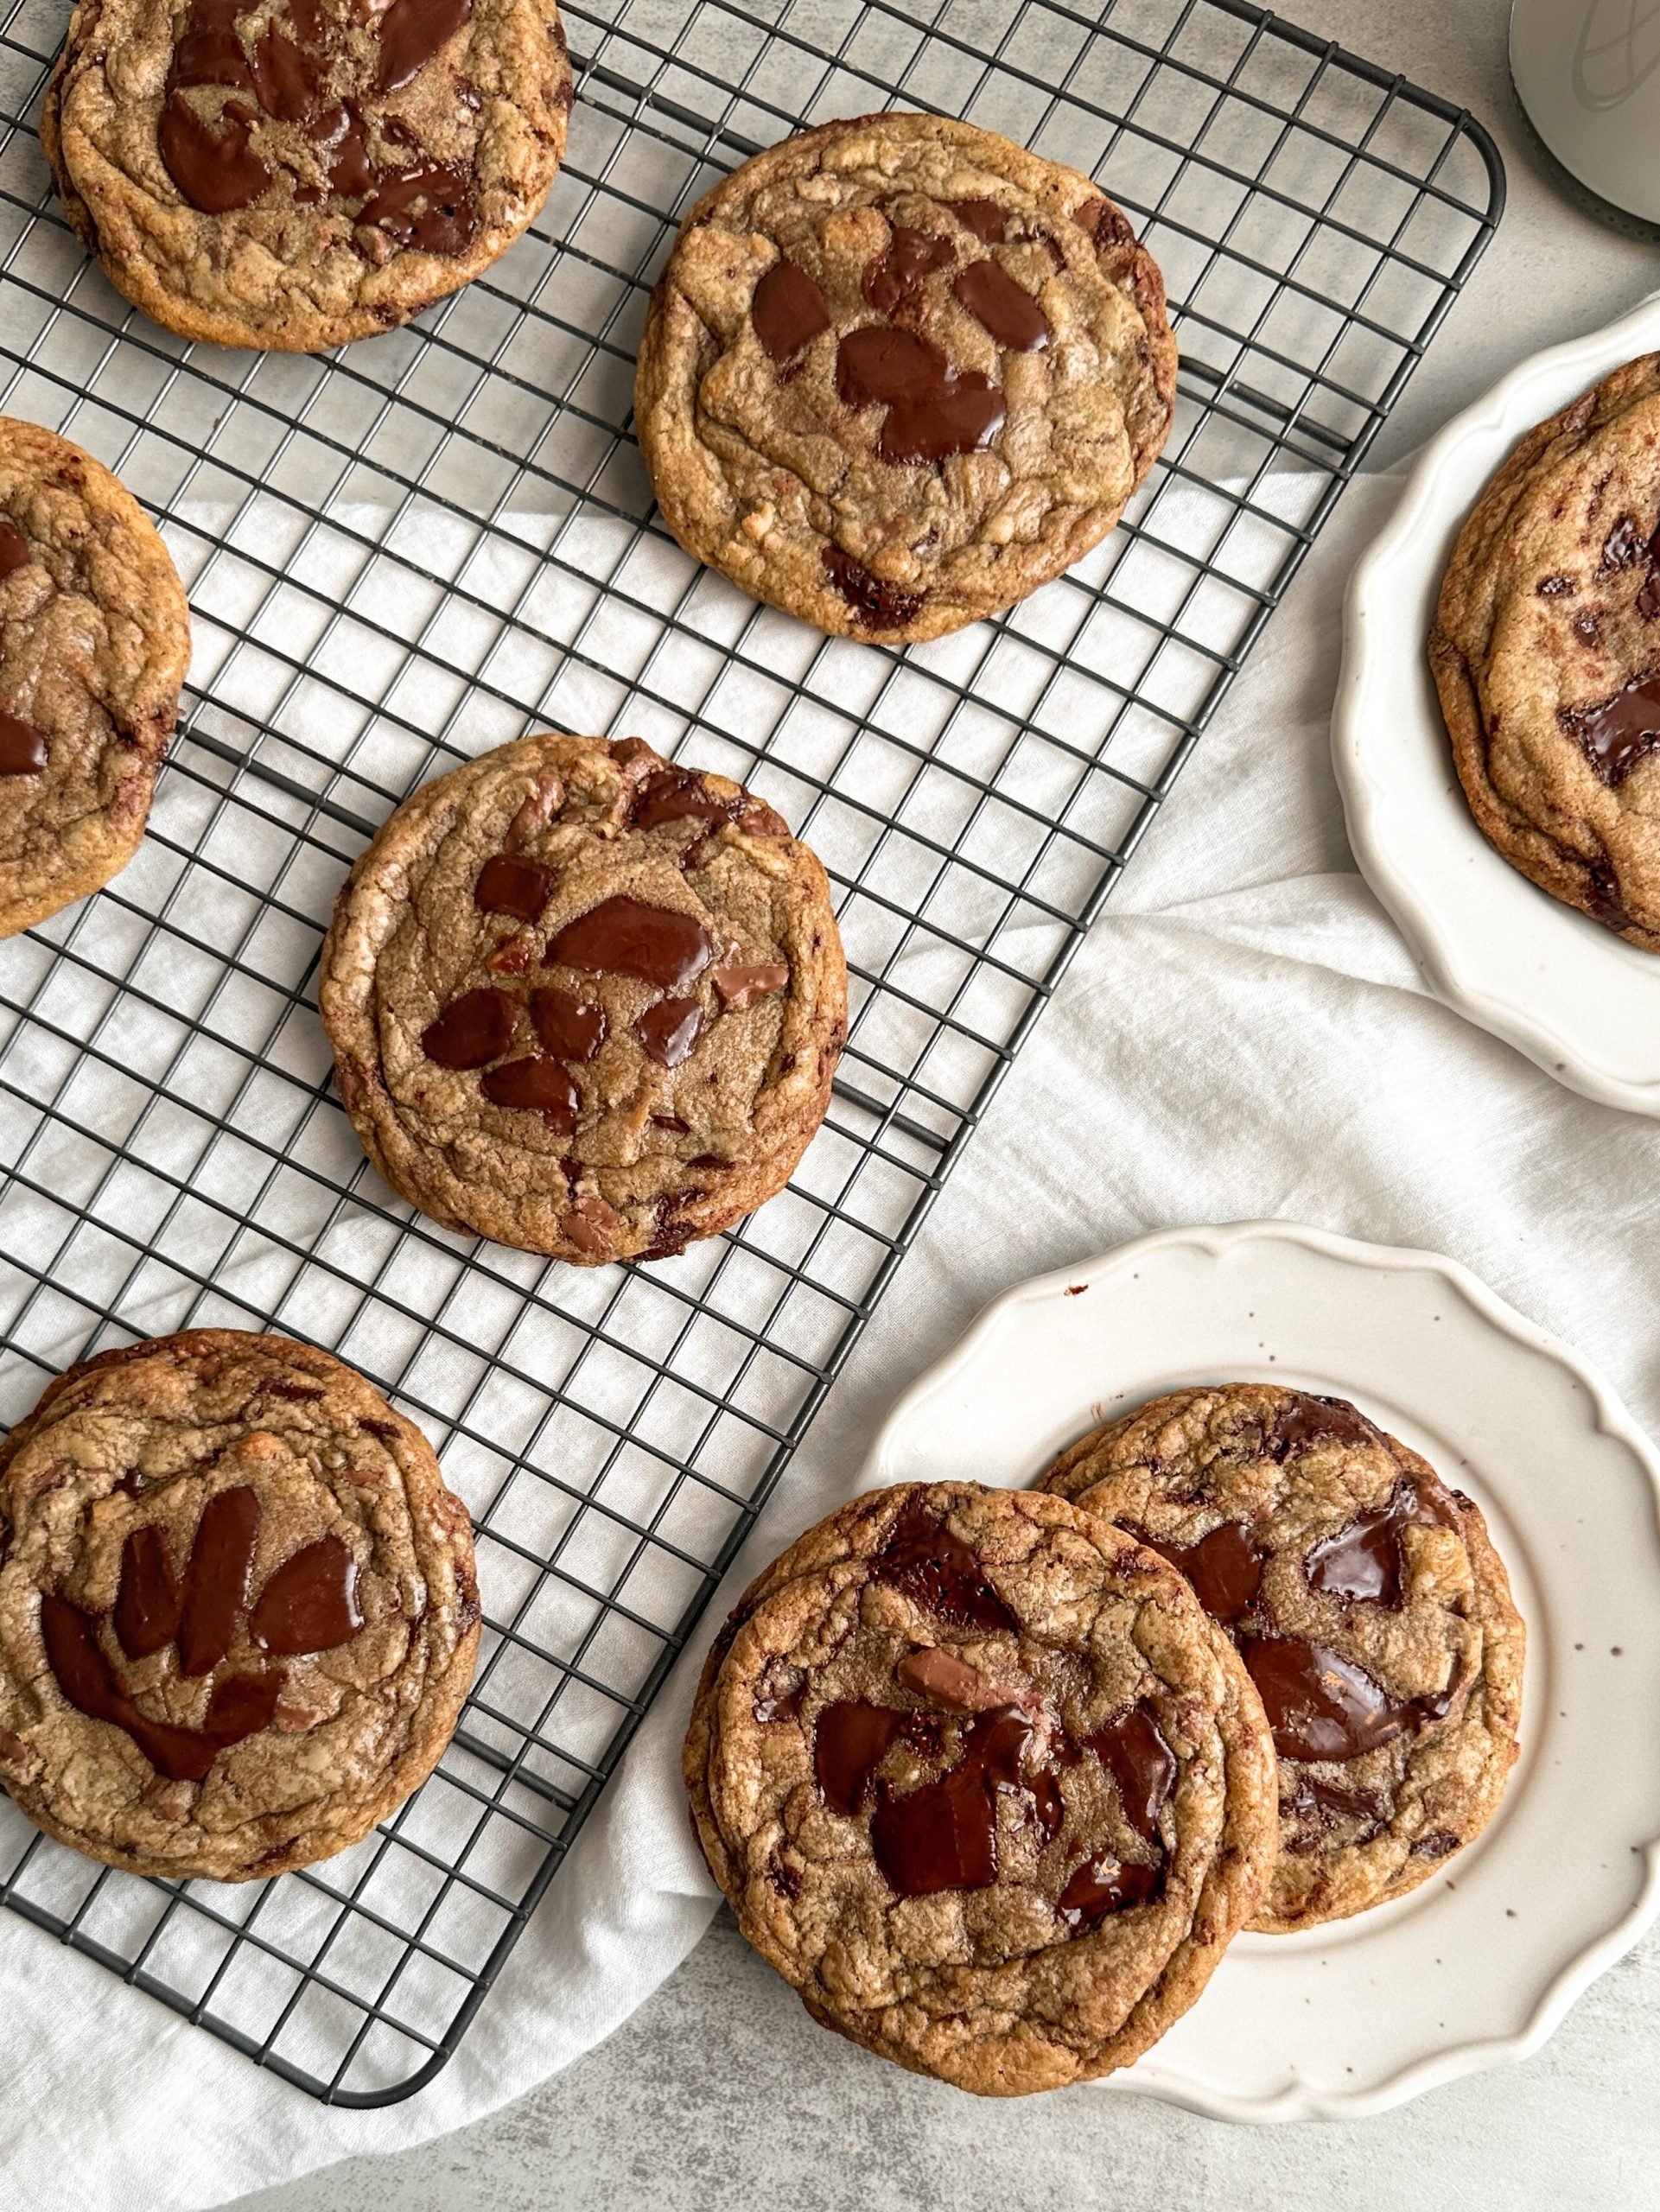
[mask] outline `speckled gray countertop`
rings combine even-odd
[[[436,2143],[385,2158],[352,2160],[240,2202],[257,2212],[511,2212],[641,2205],[671,2212],[787,2207],[797,2212],[1105,2205],[1170,2212],[1273,2205],[1277,2212],[1415,2212],[1427,2202],[1467,2208],[1660,2206],[1660,2124],[1652,2094],[1660,2055],[1660,1938],[1653,1937],[1590,1991],[1538,2056],[1438,2090],[1402,2110],[1361,2124],[1263,2130],[1223,2126],[1140,2098],[1082,2090],[993,2107],[882,2065],[813,2025],[786,1987],[749,1953],[724,1913],[691,1958],[621,2031],[583,2061],[499,2113]],[[1618,237],[1564,203],[1543,175],[1517,119],[1504,59],[1505,0],[1293,0],[1294,18],[1469,106],[1498,137],[1507,164],[1511,199],[1503,227],[1383,434],[1375,460],[1397,459],[1533,348],[1597,326],[1660,283],[1660,253]],[[894,1387],[862,1356],[838,1388],[849,1449],[860,1449]],[[1071,1245],[1033,1263],[1048,1266],[1091,1245],[1086,1220]]]

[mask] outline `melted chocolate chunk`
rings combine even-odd
[[[219,1751],[270,1726],[285,1680],[282,1669],[256,1676],[235,1675],[217,1682],[211,1693],[203,1730],[193,1731],[152,1720],[143,1714],[116,1676],[99,1644],[95,1621],[56,1593],[48,1592],[41,1597],[41,1631],[51,1669],[67,1702],[88,1716],[122,1727],[156,1769],[169,1780],[199,1782],[205,1779]]]
[[[248,0],[192,0],[169,67],[157,142],[163,162],[185,200],[206,213],[225,213],[255,203],[273,184],[272,168],[251,147],[256,111],[232,99],[212,117],[184,97],[192,88],[251,92],[265,117],[301,128],[319,149],[334,192],[366,201],[356,219],[407,245],[451,257],[467,250],[480,223],[472,165],[429,162],[405,172],[378,170],[369,157],[366,122],[355,101],[325,108],[332,68],[353,22],[320,0],[289,0],[286,10],[267,21],[250,54],[237,32],[239,20],[253,13]],[[408,84],[468,22],[474,0],[392,0],[371,22],[376,50],[366,89],[384,95]],[[289,182],[296,202],[313,205],[323,197],[321,188]],[[419,141],[393,117],[384,128],[418,150]]]
[[[1605,850],[1601,860],[1587,864],[1586,892],[1588,912],[1606,926],[1621,931],[1631,926],[1630,918],[1621,901],[1619,881],[1611,860]]]
[[[1437,1860],[1449,1855],[1460,1848],[1460,1838],[1446,1831],[1431,1831],[1416,1839],[1409,1847],[1409,1856]]]
[[[983,198],[972,198],[946,202],[958,220],[984,244],[1003,243],[1006,236],[1006,219],[1004,213],[994,201]]]
[[[453,1070],[469,1070],[482,1066],[505,1052],[512,1040],[517,1019],[517,1001],[507,991],[487,987],[463,993],[422,1032],[422,1050],[436,1065]]]
[[[1567,734],[1576,741],[1599,779],[1610,788],[1618,787],[1660,741],[1660,671],[1650,671],[1635,679],[1611,698],[1595,706],[1558,709],[1558,721]]]
[[[846,334],[838,344],[836,372],[837,395],[850,407],[925,399],[942,389],[951,372],[945,354],[932,341],[908,329],[870,324]]]
[[[924,1754],[938,1749],[942,1725],[926,1714],[904,1712],[854,1700],[830,1704],[818,1716],[814,1732],[814,1773],[825,1802],[836,1812],[851,1817],[864,1810],[875,1772],[894,1745],[901,1741]]]
[[[1020,1624],[984,1576],[971,1549],[920,1505],[912,1505],[900,1516],[869,1567],[872,1579],[898,1589],[917,1605],[957,1626],[1015,1630]]]
[[[359,109],[349,104],[328,111],[313,124],[308,133],[323,156],[331,189],[346,198],[361,198],[370,192],[377,173],[367,152],[367,124]]]
[[[799,1894],[802,1877],[797,1869],[785,1862],[777,1852],[769,1856],[766,1871],[767,1881],[778,1894],[792,1900]]]
[[[192,0],[182,33],[175,46],[168,78],[168,88],[222,86],[254,92],[255,79],[245,52],[234,29],[238,17],[248,10],[251,0]]]
[[[755,1719],[760,1725],[768,1725],[775,1721],[793,1719],[799,1717],[805,1694],[805,1684],[802,1681],[788,1691],[767,1692],[754,1698],[752,1707]]]
[[[830,316],[822,290],[815,280],[796,264],[781,256],[758,282],[752,301],[752,321],[760,346],[776,364],[788,361],[830,324]]]
[[[1597,645],[1600,638],[1600,626],[1597,615],[1591,609],[1581,609],[1573,616],[1572,628],[1582,642],[1589,645]]]
[[[286,1681],[286,1669],[276,1669],[252,1675],[233,1675],[216,1680],[211,1693],[203,1732],[217,1751],[270,1726]]]
[[[889,409],[876,442],[879,457],[890,462],[932,461],[983,448],[1004,419],[1006,406],[1002,394],[977,372],[955,372],[938,346],[912,331],[884,326],[866,326],[845,334],[837,348],[836,385],[839,397],[851,408],[885,403]]]
[[[977,320],[999,346],[1014,351],[1036,351],[1047,347],[1051,334],[1048,320],[1040,305],[995,260],[986,258],[970,264],[954,279],[952,289],[956,297]]]
[[[216,1493],[203,1510],[182,1586],[173,1576],[162,1531],[153,1524],[134,1530],[125,1542],[112,1623],[119,1645],[130,1658],[144,1658],[175,1641],[183,1676],[207,1675],[226,1656],[245,1616],[260,1520],[259,1499],[251,1487],[239,1486]],[[171,1779],[200,1781],[219,1751],[268,1725],[285,1677],[283,1672],[215,1683],[202,1731],[192,1731],[152,1721],[142,1713],[108,1663],[93,1619],[54,1592],[42,1598],[41,1624],[50,1664],[65,1695],[78,1710],[123,1727],[157,1770]]]
[[[1305,1559],[1305,1573],[1311,1589],[1358,1602],[1373,1602],[1395,1610],[1403,1603],[1404,1529],[1409,1525],[1446,1524],[1449,1513],[1431,1497],[1426,1497],[1410,1478],[1402,1478],[1383,1507],[1358,1516],[1344,1529],[1313,1547]]]
[[[921,1646],[905,1654],[894,1669],[897,1681],[932,1705],[963,1715],[1007,1706],[1013,1701],[1007,1688],[995,1684],[978,1670],[949,1651],[934,1646]]]
[[[528,932],[521,931],[511,933],[498,943],[486,957],[485,966],[488,972],[499,975],[520,975],[529,967],[537,952],[534,940]]]
[[[1554,573],[1541,579],[1535,588],[1537,594],[1547,598],[1571,594],[1578,589],[1576,579],[1573,575],[1564,573]]]
[[[893,1891],[910,1898],[951,1890],[989,1887],[997,1878],[996,1803],[1002,1792],[1029,1791],[1021,1770],[1034,1732],[1031,1719],[1018,1709],[1008,1707],[978,1716],[965,1731],[958,1763],[941,1777],[903,1794],[881,1788],[871,1826],[873,1855]]]
[[[785,988],[789,980],[790,969],[785,962],[747,964],[728,963],[710,971],[710,980],[726,1010],[736,1010]]]
[[[1002,393],[976,372],[957,373],[938,396],[923,402],[892,405],[878,439],[878,456],[891,462],[934,461],[984,448],[1004,420],[1007,407]]]
[[[530,999],[531,1019],[538,1039],[547,1051],[569,1062],[582,1064],[592,1060],[607,1033],[607,1020],[602,1005],[580,1000],[573,995],[550,986],[532,989]]]
[[[697,977],[721,950],[716,938],[695,916],[619,893],[604,900],[557,932],[544,954],[544,964],[563,964],[587,971],[629,975],[670,992],[680,990]]]
[[[167,171],[186,200],[200,212],[212,214],[226,213],[252,205],[271,184],[271,171],[251,149],[253,112],[238,101],[227,102],[215,121],[203,117],[177,89],[169,94],[157,129],[158,148]]]
[[[1097,198],[1082,203],[1072,211],[1072,219],[1091,238],[1098,248],[1132,243],[1135,237],[1133,226],[1121,211],[1103,198]]]
[[[0,578],[31,563],[33,557],[29,540],[23,533],[9,522],[0,521]]]
[[[703,1026],[702,1007],[698,999],[668,997],[658,1001],[637,1018],[633,1026],[633,1033],[649,1058],[667,1069],[681,1065],[692,1051]]]
[[[150,1721],[142,1714],[116,1676],[99,1642],[95,1621],[56,1592],[46,1592],[41,1597],[41,1622],[42,1638],[52,1672],[67,1703],[89,1717],[122,1727],[153,1766],[169,1779],[199,1782],[206,1777],[221,1743],[207,1734]]]
[[[185,1593],[174,1572],[163,1530],[150,1523],[130,1532],[125,1541],[111,1624],[118,1643],[127,1657],[136,1661],[150,1656],[174,1642],[179,1627]]]
[[[1221,1624],[1230,1626],[1242,1618],[1256,1599],[1261,1585],[1263,1555],[1244,1523],[1224,1522],[1193,1545],[1180,1546],[1134,1529],[1135,1539],[1157,1553],[1186,1578],[1204,1610]]]
[[[1177,1775],[1175,1757],[1146,1706],[1138,1704],[1127,1709],[1084,1739],[1084,1748],[1095,1753],[1117,1784],[1127,1819],[1138,1834],[1151,1840],[1157,1837],[1157,1815],[1171,1793]]]
[[[38,773],[47,766],[49,755],[45,736],[27,721],[6,713],[0,713],[0,778]]]
[[[253,86],[262,108],[275,119],[302,124],[314,120],[322,106],[327,74],[327,57],[290,36],[279,19],[272,22],[253,51],[251,67]]]
[[[471,164],[432,162],[408,172],[379,175],[377,187],[359,213],[359,223],[381,230],[400,245],[442,257],[455,257],[465,251],[476,236],[481,219],[475,198],[475,173]]]
[[[394,92],[410,82],[469,20],[473,11],[473,0],[394,0],[379,16],[377,26],[380,51],[376,88],[382,92]]]
[[[1386,1823],[1390,1808],[1385,1799],[1372,1791],[1350,1789],[1309,1773],[1297,1772],[1291,1797],[1282,1803],[1282,1818],[1297,1823],[1302,1834],[1288,1847],[1296,1851],[1318,1849],[1323,1836],[1339,1823],[1358,1822],[1360,1832],[1349,1840],[1352,1844],[1364,1843],[1379,1833]]]
[[[1245,1640],[1241,1651],[1262,1699],[1279,1757],[1290,1760],[1343,1762],[1358,1757],[1444,1715],[1451,1701],[1446,1697],[1396,1700],[1366,1670],[1326,1646],[1302,1639],[1266,1637]]]
[[[955,264],[957,250],[950,238],[894,224],[888,245],[866,266],[860,288],[866,301],[884,316],[918,309],[921,306],[926,277]]]
[[[645,830],[677,818],[698,818],[715,827],[737,821],[746,803],[741,793],[726,799],[716,795],[698,773],[670,766],[655,772],[645,779],[635,794],[630,815],[631,824]]]
[[[1161,1890],[1164,1876],[1163,1866],[1116,1861],[1108,1853],[1094,1860],[1083,1862],[1072,1873],[1056,1903],[1058,1916],[1075,1929],[1093,1923],[1112,1913],[1153,1898]]]
[[[1598,579],[1605,578],[1632,566],[1648,550],[1644,536],[1634,518],[1627,514],[1618,518],[1606,540],[1597,573]]]
[[[1358,1445],[1377,1442],[1380,1432],[1347,1400],[1298,1392],[1293,1395],[1293,1402],[1282,1408],[1275,1418],[1275,1440],[1280,1459],[1326,1441]]]
[[[539,918],[557,881],[557,870],[539,863],[505,855],[497,855],[487,861],[475,881],[474,904],[482,912],[505,913],[531,923]]]
[[[924,593],[907,591],[881,580],[836,544],[824,546],[821,556],[833,585],[866,628],[876,632],[901,627],[913,620],[924,603]]]
[[[176,1640],[181,1673],[188,1678],[207,1675],[226,1657],[245,1614],[261,1517],[259,1496],[249,1486],[240,1485],[216,1492],[207,1503],[198,1527],[185,1580],[182,1606]]]
[[[331,1534],[296,1552],[271,1573],[253,1609],[249,1626],[253,1642],[261,1648],[285,1656],[331,1649],[353,1640],[365,1623],[358,1595],[358,1563],[344,1540]]]
[[[550,1128],[566,1135],[576,1128],[580,1098],[571,1075],[559,1060],[533,1055],[503,1063],[489,1070],[480,1082],[483,1095],[493,1103],[509,1109],[539,1111]]]

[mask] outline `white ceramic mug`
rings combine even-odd
[[[1523,108],[1548,152],[1593,195],[1644,226],[1660,225],[1660,0],[1513,0],[1510,40],[1511,73]]]

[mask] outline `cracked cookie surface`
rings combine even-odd
[[[393,0],[378,10],[364,0],[79,0],[41,110],[41,140],[72,225],[119,290],[157,321],[187,337],[229,346],[314,352],[400,324],[481,273],[536,217],[563,159],[571,92],[570,61],[556,9],[529,0]]]
[[[189,609],[165,544],[133,498],[107,468],[65,439],[29,422],[0,417],[0,936],[14,934],[103,886],[130,860],[144,831],[157,772],[173,729],[190,649]]]
[[[725,777],[671,766],[643,743],[538,734],[503,747],[422,787],[390,819],[351,872],[323,950],[320,999],[343,1100],[372,1159],[391,1185],[437,1221],[578,1264],[665,1256],[748,1214],[786,1182],[824,1116],[847,1023],[846,971],[824,870],[773,809]]]
[[[1236,1639],[1263,1700],[1279,1755],[1280,1852],[1271,1892],[1254,1927],[1278,1934],[1343,1917],[1416,1888],[1483,1828],[1497,1809],[1517,1753],[1525,1633],[1479,1508],[1442,1484],[1427,1462],[1345,1402],[1269,1386],[1241,1384],[1173,1391],[1082,1439],[1059,1459],[1041,1486],[1102,1515],[1157,1549],[1190,1579],[1201,1602]]]
[[[1264,1894],[1275,1847],[1274,1758],[1258,1700],[1232,1646],[1164,1563],[1098,1518],[1051,1497],[957,1484],[901,1485],[855,1500],[798,1541],[753,1584],[710,1648],[684,1748],[684,1779],[704,1856],[749,1941],[795,1987],[816,2018],[887,2058],[984,2094],[1016,2094],[1092,2077],[1131,2062],[1197,1999],[1232,1935]]]
[[[1479,827],[1498,852],[1538,886],[1646,950],[1660,950],[1660,353],[1630,362],[1526,435],[1485,490],[1460,531],[1442,587],[1428,651],[1458,773]]]
[[[140,1873],[232,1880],[267,1877],[333,1854],[356,1842],[424,1781],[448,1743],[469,1685],[480,1630],[471,1528],[465,1508],[444,1486],[430,1445],[360,1376],[329,1355],[276,1336],[207,1329],[135,1344],[70,1369],[0,1447],[0,1781],[46,1832],[94,1857]]]
[[[1159,271],[1119,210],[1087,179],[971,124],[896,112],[824,124],[756,156],[706,196],[686,219],[655,291],[640,350],[634,406],[640,442],[665,522],[685,549],[753,594],[829,632],[901,643],[936,637],[1013,604],[1082,558],[1111,528],[1165,442],[1173,406],[1176,359]]]

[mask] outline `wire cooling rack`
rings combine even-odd
[[[0,1420],[17,1419],[53,1371],[106,1344],[191,1325],[271,1325],[337,1350],[423,1424],[475,1516],[487,1625],[474,1693],[440,1771],[387,1827],[342,1859],[263,1885],[149,1883],[98,1869],[0,1811],[0,1897],[16,1910],[313,2094],[358,2105],[409,2094],[451,2055],[1065,964],[1485,244],[1503,205],[1499,159],[1480,128],[1446,103],[1233,0],[957,0],[909,10],[875,0],[595,0],[564,10],[577,73],[569,158],[543,219],[487,276],[408,328],[315,360],[185,346],[124,305],[73,243],[49,189],[32,121],[67,12],[62,0],[14,0],[0,18],[0,410],[59,426],[111,464],[162,522],[194,607],[195,657],[183,721],[141,853],[108,890],[0,949]],[[1095,175],[1139,221],[1167,277],[1183,350],[1180,405],[1165,459],[1109,543],[1009,616],[909,652],[820,638],[687,562],[658,523],[628,421],[633,358],[649,289],[681,214],[720,173],[805,123],[894,104],[968,117]],[[639,735],[752,784],[805,830],[831,872],[850,963],[855,1013],[830,1118],[789,1190],[735,1233],[649,1268],[566,1269],[439,1231],[395,1201],[367,1167],[332,1091],[313,988],[320,936],[348,862],[408,789],[462,756],[538,726]]]

